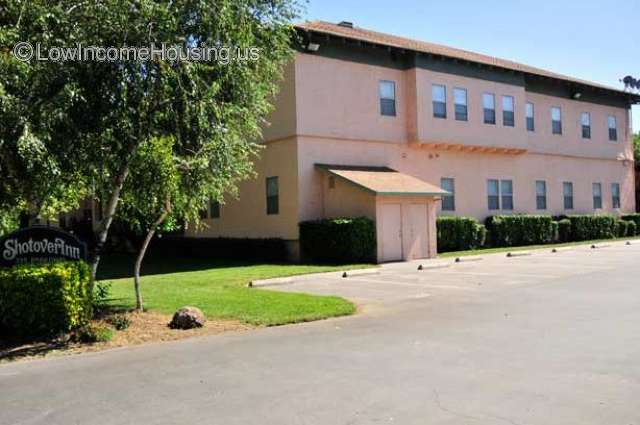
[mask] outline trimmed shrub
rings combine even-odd
[[[557,240],[560,242],[569,242],[571,239],[571,221],[567,218],[557,221],[558,225],[558,236]]]
[[[437,218],[437,240],[438,252],[457,251],[475,249],[483,246],[486,238],[486,227],[480,224],[473,218],[463,217],[443,216]]]
[[[627,236],[633,236],[640,235],[640,213],[634,213],[636,214],[631,214],[622,216],[621,219],[626,221],[630,221],[634,223],[634,230],[633,234],[628,233]]]
[[[177,254],[187,257],[248,261],[286,262],[288,258],[287,246],[283,239],[275,238],[256,239],[242,238],[198,238],[169,236],[155,239],[150,243],[149,256],[173,256]]]
[[[605,215],[573,215],[568,218],[571,222],[571,241],[579,241],[601,239],[610,239],[616,237],[616,220],[613,216]]]
[[[638,235],[638,228],[635,222],[631,221],[627,221],[627,236],[629,236],[629,237]]]
[[[620,220],[616,220],[615,227],[616,231],[615,233],[616,237],[622,238],[626,236],[627,236],[628,228],[628,223],[630,223],[630,221]]]
[[[486,226],[490,236],[491,244],[496,247],[530,245],[551,243],[554,239],[555,234],[552,217],[547,215],[499,215],[487,217]]]
[[[110,327],[104,326],[87,325],[78,329],[72,339],[78,342],[87,343],[91,343],[106,342],[110,341],[113,337],[114,332]]]
[[[557,221],[553,220],[551,224],[552,224],[552,242],[558,242],[559,240],[559,224]]]
[[[333,263],[376,262],[376,230],[374,221],[365,217],[358,218],[336,218],[307,221],[299,223],[300,233],[300,242],[303,260],[324,263]]]
[[[59,262],[47,264],[31,264],[15,266],[11,268],[0,270],[0,326],[7,335],[20,338],[50,335],[57,333],[65,333],[85,325],[91,317],[91,296],[89,288],[90,270],[85,262]]]

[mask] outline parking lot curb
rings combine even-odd
[[[315,277],[325,277],[329,276],[334,277],[348,277],[375,274],[380,274],[380,268],[378,267],[371,268],[348,270],[341,272],[340,271],[316,273],[305,274],[280,278],[260,279],[251,281],[246,285],[249,287],[265,287],[289,284],[294,282],[312,279]]]
[[[513,257],[530,256],[533,254],[529,251],[516,251],[514,252],[508,252],[506,255],[506,257],[512,258]]]
[[[465,256],[461,257],[456,257],[454,262],[456,263],[465,262],[469,262],[480,261],[484,259],[484,257],[478,256]]]

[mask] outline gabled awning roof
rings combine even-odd
[[[434,185],[407,174],[401,173],[388,167],[364,166],[353,166],[320,164],[316,164],[316,167],[332,175],[340,178],[364,190],[376,195],[393,196],[424,196],[435,197],[450,193]]]

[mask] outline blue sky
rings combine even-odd
[[[304,18],[310,20],[317,19],[335,22],[346,20],[365,28],[447,45],[504,58],[619,88],[624,87],[618,80],[629,74],[640,79],[640,0],[596,0],[567,1],[557,0],[480,0],[435,1],[415,0],[309,0]],[[634,132],[640,131],[640,107],[635,106],[633,110]]]

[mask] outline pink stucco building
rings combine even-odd
[[[223,205],[212,205],[203,230],[187,236],[208,237],[278,237],[288,241],[293,257],[298,255],[298,223],[304,220],[340,216],[367,216],[376,220],[379,262],[436,256],[436,215],[472,216],[481,220],[490,215],[518,213],[566,214],[577,213],[625,213],[635,210],[634,164],[631,142],[630,104],[640,102],[640,97],[611,88],[492,57],[361,29],[346,23],[309,22],[297,26],[301,41],[294,59],[287,68],[276,107],[264,132],[264,149],[256,164],[257,178],[242,183],[238,199],[227,198]]]

